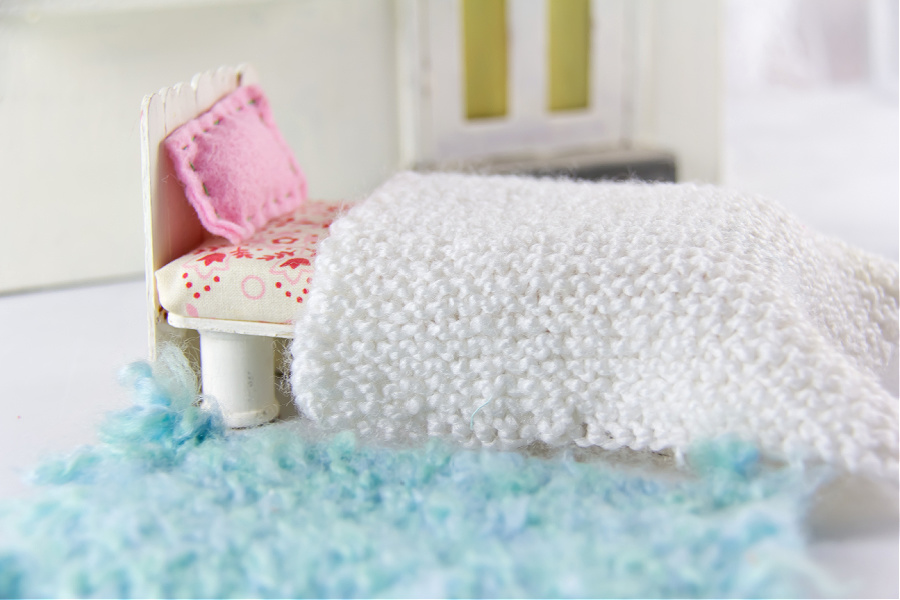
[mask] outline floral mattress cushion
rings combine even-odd
[[[328,228],[341,210],[341,205],[323,202],[308,202],[295,212],[278,218],[239,244],[233,244],[221,237],[210,238],[193,251],[171,262],[156,272],[157,285],[160,304],[168,311],[182,316],[273,323],[291,323],[307,297],[313,274],[313,263],[318,242],[328,236]]]

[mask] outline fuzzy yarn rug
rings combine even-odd
[[[110,416],[100,431],[102,443],[42,465],[34,475],[41,487],[32,499],[4,505],[0,514],[0,597],[770,597],[797,595],[817,576],[804,555],[803,513],[818,478],[808,471],[767,466],[752,445],[726,440],[701,444],[688,453],[689,470],[679,472],[639,465],[617,466],[604,460],[578,461],[567,455],[549,459],[516,453],[457,449],[433,442],[422,447],[394,448],[364,446],[347,433],[325,438],[301,420],[243,431],[226,431],[216,411],[199,407],[196,380],[182,353],[169,348],[155,365],[135,363],[123,373],[136,401],[132,408]]]
[[[502,176],[400,173],[334,223],[317,256],[315,280],[293,342],[293,386],[299,411],[331,431],[351,430],[368,439],[421,441],[439,437],[467,447],[519,448],[534,444],[685,452],[698,441],[730,433],[780,457],[896,479],[898,466],[898,402],[881,380],[896,365],[898,334],[898,265],[812,231],[776,204],[716,187],[685,184],[598,183]]]

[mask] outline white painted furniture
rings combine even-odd
[[[429,165],[460,165],[486,159],[517,157],[536,155],[543,159],[574,150],[621,150],[626,134],[626,113],[633,100],[632,82],[634,57],[629,45],[634,43],[637,17],[627,0],[591,0],[590,70],[588,75],[591,100],[587,108],[571,111],[551,112],[547,107],[547,87],[549,76],[547,64],[548,28],[547,2],[543,0],[520,0],[506,3],[507,29],[509,103],[508,112],[503,118],[466,119],[464,47],[461,1],[399,0],[397,4],[400,150],[402,164],[412,166]]]
[[[235,68],[225,67],[196,75],[189,84],[179,84],[143,98],[141,119],[142,173],[145,233],[145,270],[147,290],[148,322],[151,359],[155,358],[158,345],[167,342],[182,344],[191,343],[191,330],[199,333],[202,393],[218,401],[227,425],[234,428],[255,426],[272,420],[278,415],[279,405],[275,397],[275,372],[273,338],[292,338],[293,330],[290,324],[261,323],[185,317],[168,313],[160,306],[154,273],[160,268],[194,248],[208,235],[185,198],[183,190],[161,145],[166,136],[181,125],[209,109],[217,100],[240,86],[256,83],[257,77],[251,66],[243,65]]]

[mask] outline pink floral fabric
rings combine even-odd
[[[313,278],[317,244],[328,235],[328,228],[341,210],[341,205],[322,202],[307,202],[297,211],[273,220],[264,228],[238,244],[233,244],[221,237],[211,238],[191,252],[170,263],[155,273],[160,303],[167,311],[183,316],[274,323],[290,323],[304,304]]]

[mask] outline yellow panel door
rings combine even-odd
[[[506,13],[506,0],[462,0],[462,14],[465,81],[464,80],[466,119],[474,119],[500,117],[507,115],[508,59]]]
[[[590,31],[591,24],[590,0],[547,0],[548,46],[547,50],[548,78],[548,107],[550,111],[584,109],[589,107]]]

